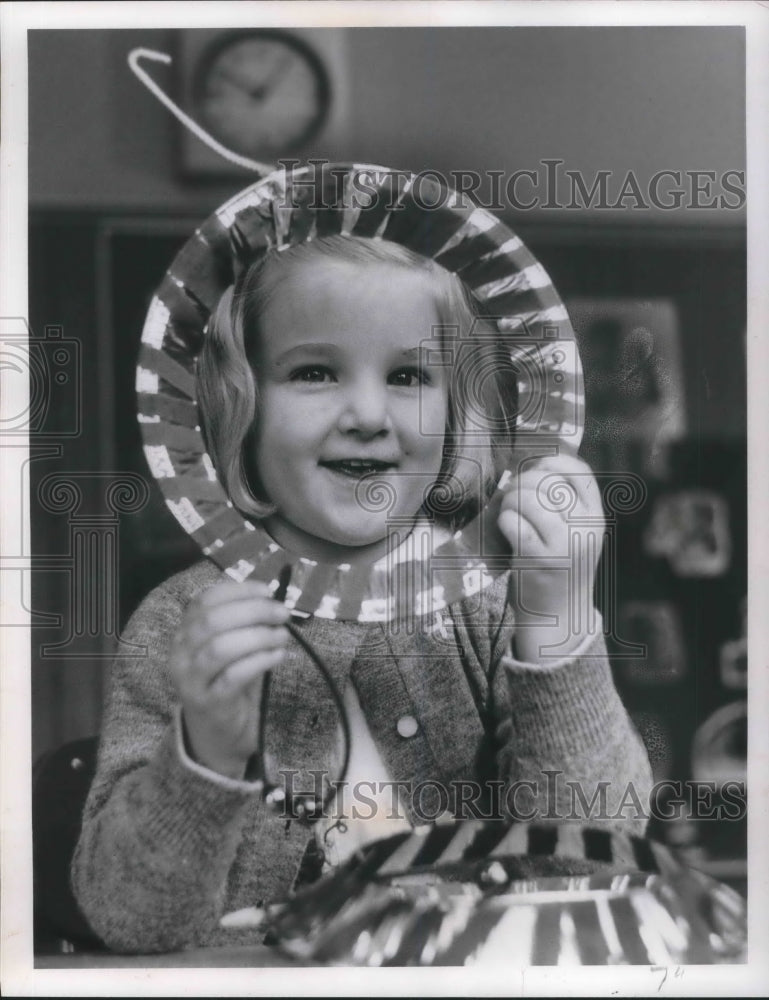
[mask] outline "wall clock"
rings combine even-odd
[[[340,120],[345,102],[340,30],[281,30],[250,28],[226,31],[182,31],[176,60],[181,78],[181,103],[194,119],[224,145],[238,153],[262,162],[276,162],[279,158],[339,154],[334,147],[340,133]],[[201,144],[194,136],[180,134],[182,170],[192,176],[243,174],[243,169],[231,165]]]

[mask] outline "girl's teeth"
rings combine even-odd
[[[377,463],[360,460],[351,460],[327,463],[327,467],[331,468],[332,470],[351,475],[361,475],[365,474],[385,471],[389,466],[383,463]]]

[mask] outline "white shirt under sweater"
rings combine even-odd
[[[396,789],[373,739],[353,684],[348,683],[342,695],[350,732],[350,755],[346,778],[329,807],[327,816],[318,821],[315,827],[315,835],[324,859],[324,870],[340,865],[366,843],[412,829],[404,810],[399,804]],[[417,524],[411,533],[394,552],[385,557],[390,563],[411,560],[426,543],[434,550],[452,537],[447,529],[433,524]],[[436,623],[441,623],[440,612],[436,612]]]
[[[324,857],[324,870],[341,864],[366,843],[412,829],[398,803],[395,787],[389,784],[390,776],[372,737],[353,684],[349,683],[344,692],[344,706],[347,713],[351,738],[349,766],[345,782],[339,789],[328,810],[328,815],[320,819],[315,828],[316,837]]]

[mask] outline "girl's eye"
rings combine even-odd
[[[290,380],[305,383],[322,383],[333,380],[333,375],[330,369],[323,366],[313,365],[307,365],[296,369],[291,373]]]
[[[389,380],[390,384],[401,387],[412,388],[421,385],[429,384],[430,380],[428,373],[418,367],[398,369],[391,374]]]

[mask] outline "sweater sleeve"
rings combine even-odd
[[[168,582],[150,595],[131,619],[122,637],[123,652],[114,662],[99,749],[97,770],[84,811],[82,828],[72,867],[73,889],[82,911],[94,930],[112,950],[129,952],[175,950],[204,941],[218,921],[225,902],[227,875],[235,856],[248,807],[258,786],[221,777],[189,760],[184,751],[180,719],[166,665],[169,644],[191,595],[181,593]]]
[[[510,712],[497,729],[501,776],[512,788],[506,800],[521,819],[572,820],[593,823],[609,822],[629,833],[643,834],[647,822],[652,777],[646,750],[624,707],[613,682],[605,641],[600,630],[596,635],[587,637],[573,655],[548,665],[525,664],[506,654],[501,662],[509,697]]]

